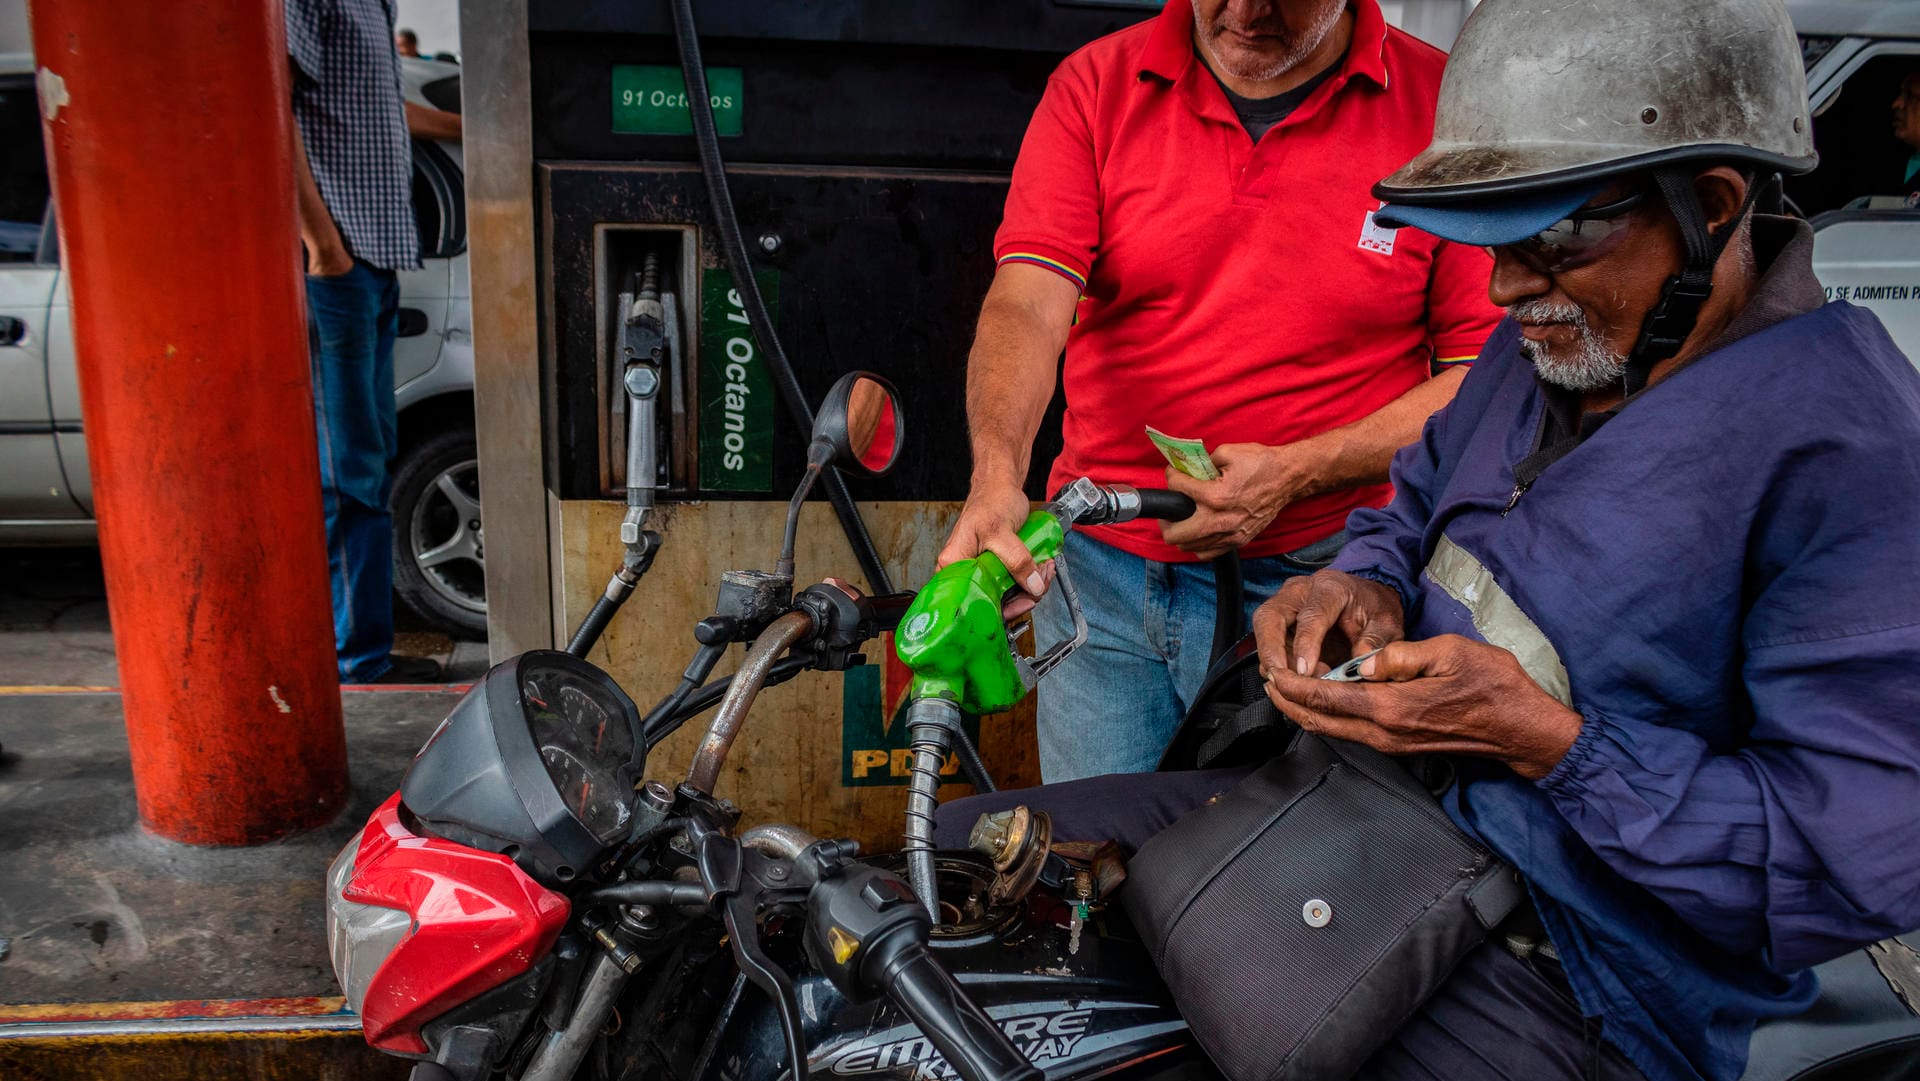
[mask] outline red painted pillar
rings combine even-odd
[[[192,3],[128,3],[123,0],[32,0],[30,12],[45,132],[52,167],[63,264],[67,267],[89,459],[141,821],[161,836],[198,845],[249,845],[329,822],[345,804],[345,744],[335,667],[290,147],[289,74],[279,0],[196,0]]]

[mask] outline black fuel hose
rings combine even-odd
[[[620,602],[604,595],[597,600],[568,644],[566,652],[580,658],[585,659],[593,644],[597,641],[620,607]]]
[[[753,271],[753,264],[737,222],[720,154],[707,80],[689,0],[670,0],[677,46],[701,168],[721,245],[721,253],[731,272],[753,332],[767,360],[780,397],[792,420],[803,432],[812,430],[813,414],[777,336]],[[873,593],[891,593],[893,586],[842,475],[836,469],[823,470],[827,494]]]
[[[1190,497],[1178,492],[1166,489],[1138,488],[1140,508],[1137,518],[1171,521],[1181,521],[1193,515],[1197,506]]]
[[[1209,663],[1216,661],[1244,636],[1242,609],[1244,590],[1241,561],[1237,551],[1228,551],[1212,560],[1216,586],[1216,616]]]
[[[953,745],[962,771],[978,793],[994,793],[998,789],[973,742],[963,730],[955,730]]]

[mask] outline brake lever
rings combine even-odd
[[[750,879],[745,870],[746,852],[735,837],[715,831],[702,838],[697,859],[699,874],[710,901],[719,907],[733,956],[743,973],[773,999],[782,1027],[794,1078],[803,1078],[806,1064],[797,996],[790,978],[761,948],[757,915],[764,898],[758,887],[750,892],[743,888]]]
[[[732,895],[723,901],[722,914],[736,961],[747,976],[773,999],[780,1019],[794,1077],[804,1076],[806,1060],[800,1028],[799,1009],[791,978],[764,953],[759,944],[755,899],[743,895]]]

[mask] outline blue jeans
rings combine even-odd
[[[396,273],[357,261],[351,271],[336,277],[307,276],[310,352],[339,674],[343,683],[375,680],[390,669],[393,634],[392,585],[392,523],[388,503],[397,444],[393,358],[399,306]]]
[[[1162,563],[1144,559],[1077,533],[1068,534],[1065,553],[1089,627],[1088,641],[1038,683],[1039,758],[1044,781],[1051,783],[1107,774],[1152,771],[1200,688],[1210,662],[1217,599],[1211,563]],[[1250,631],[1252,612],[1289,578],[1319,570],[1332,560],[1346,540],[1344,532],[1289,554],[1243,560],[1244,626]],[[1056,588],[1034,611],[1037,649],[1070,636],[1073,625]]]

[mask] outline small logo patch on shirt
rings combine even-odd
[[[1358,243],[1359,249],[1371,251],[1384,255],[1392,255],[1398,230],[1384,227],[1376,224],[1373,211],[1367,211]]]

